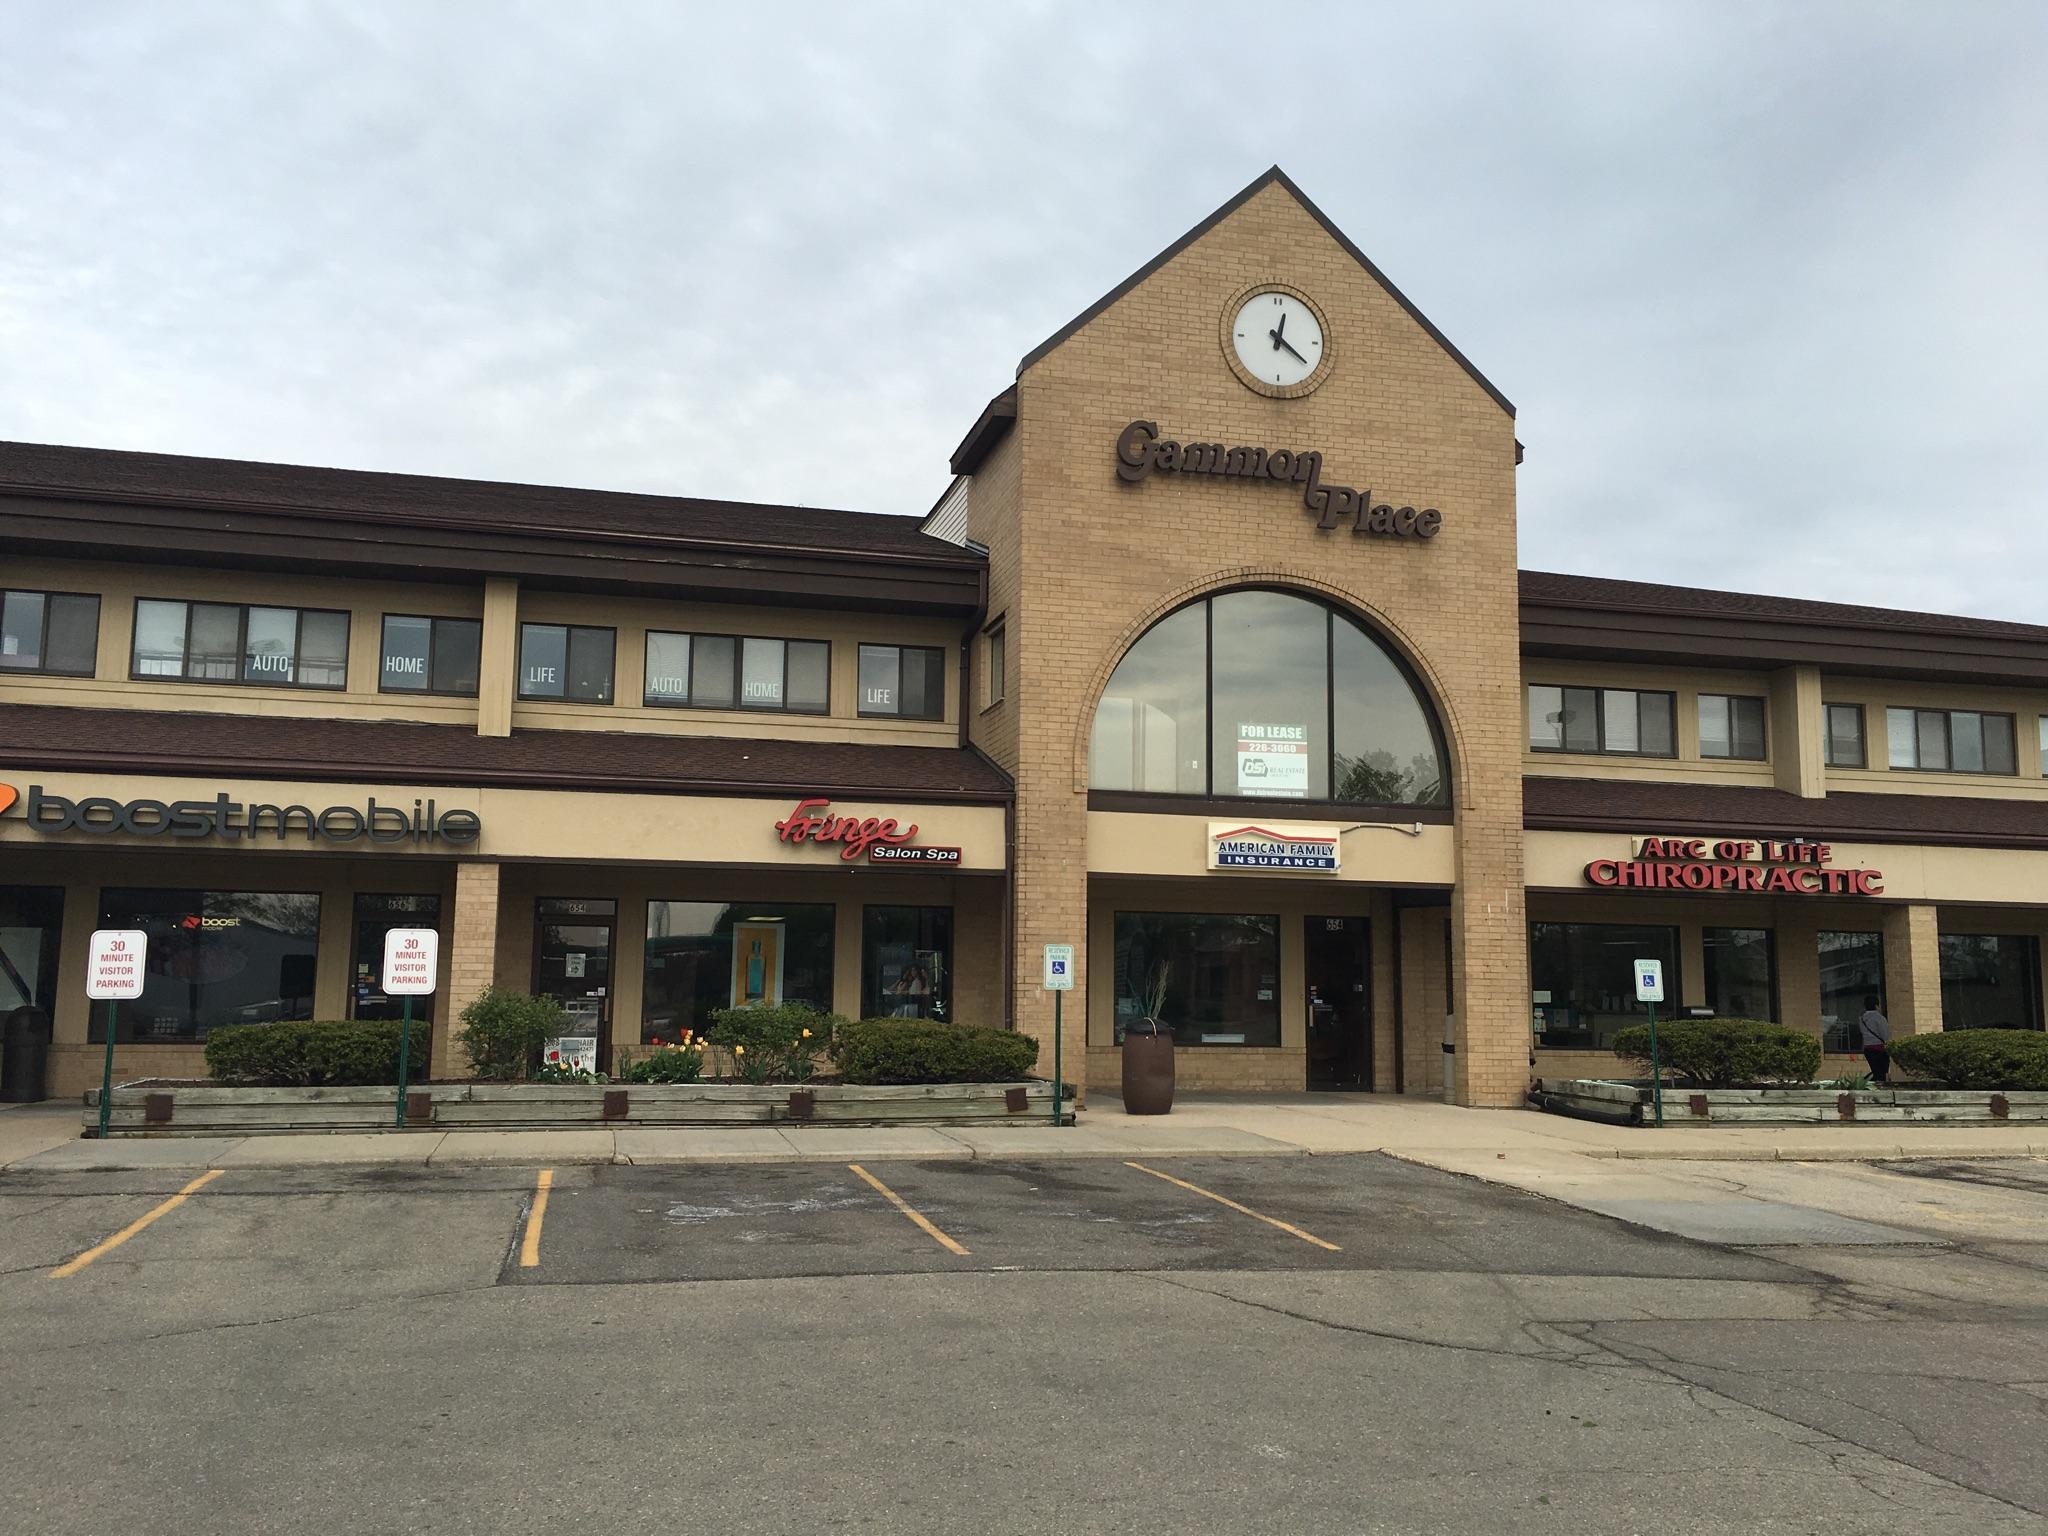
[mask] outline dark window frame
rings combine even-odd
[[[1209,592],[1155,618],[1125,649],[1124,656],[1161,625],[1197,605],[1203,609],[1203,789],[1198,792],[1100,789],[1089,783],[1090,808],[1182,814],[1242,815],[1248,805],[1330,811],[1396,808],[1403,819],[1422,822],[1451,822],[1456,799],[1452,764],[1438,703],[1406,656],[1369,620],[1318,596],[1281,586],[1253,584]],[[1328,743],[1327,776],[1333,792],[1337,784],[1335,625],[1339,618],[1353,625],[1386,657],[1409,688],[1429,730],[1437,768],[1440,799],[1431,802],[1342,800],[1329,797],[1284,798],[1244,796],[1216,790],[1217,759],[1214,750],[1214,599],[1246,592],[1270,592],[1297,599],[1323,610],[1325,625],[1325,730]],[[1099,711],[1103,699],[1098,695],[1094,708]]]
[[[1767,978],[1768,1006],[1767,1017],[1774,1021],[1781,1020],[1782,1008],[1776,930],[1772,925],[1712,923],[1701,925],[1702,956],[1701,997],[1706,1006],[1715,1007],[1711,993],[1716,972],[1712,960],[1712,947],[1705,942],[1708,933],[1760,932],[1765,935],[1765,955]],[[1726,1014],[1716,1006],[1717,1016],[1734,1016]]]
[[[440,642],[441,625],[455,623],[477,625],[479,632],[479,655],[481,659],[481,619],[458,615],[445,615],[386,612],[380,616],[378,671],[378,692],[402,696],[426,696],[476,698],[480,696],[481,662],[479,666],[479,683],[477,688],[466,690],[436,688],[432,685]],[[384,681],[385,637],[384,626],[393,619],[422,621],[429,625],[427,664],[428,685],[421,688],[388,688]]]
[[[1823,702],[1823,736],[1824,764],[1828,767],[1866,769],[1869,765],[1867,709],[1865,705],[1850,703]],[[1858,754],[1854,761],[1837,760],[1833,751],[1834,735],[1831,713],[1836,710],[1853,711],[1857,720],[1856,735]]]
[[[347,676],[353,653],[353,610],[264,602],[231,602],[208,598],[169,598],[140,594],[132,600],[129,680],[156,683],[170,682],[192,685],[347,693],[349,685]],[[295,614],[292,659],[295,676],[291,681],[243,678],[240,674],[247,662],[249,611],[261,607]],[[195,678],[186,674],[191,660],[192,612],[199,605],[237,610],[236,655],[236,678]],[[137,669],[137,644],[140,605],[144,602],[177,603],[185,609],[178,674],[144,673]],[[341,660],[342,682],[330,684],[299,681],[296,676],[304,664],[300,652],[304,617],[308,614],[338,617],[344,621],[344,645]]]
[[[0,675],[38,675],[91,678],[97,676],[101,617],[104,610],[104,599],[100,593],[66,591],[44,588],[0,586],[0,607],[4,607],[5,598],[14,595],[42,597],[44,605],[39,640],[38,656],[48,654],[52,599],[61,597],[89,600],[94,604],[93,635],[93,658],[90,666],[82,670],[53,667],[43,663],[33,667],[0,666]]]
[[[521,620],[515,638],[515,697],[517,701],[551,704],[612,707],[617,701],[618,660],[617,627],[545,620]],[[532,694],[525,691],[523,658],[525,632],[532,628],[560,628],[564,630],[563,691],[560,695]],[[605,697],[598,699],[575,697],[568,694],[568,676],[573,635],[578,630],[609,635],[611,640],[611,662],[609,680]]]
[[[858,718],[897,720],[921,723],[944,722],[947,691],[945,683],[946,646],[862,641],[857,643],[855,662],[856,705]],[[937,693],[939,708],[936,714],[906,713],[901,708],[891,711],[869,710],[861,697],[860,666],[861,653],[869,650],[892,650],[898,653],[897,693],[900,701],[903,691],[901,679],[901,659],[903,652],[924,651],[937,658],[940,681]]]
[[[1197,1038],[1193,1021],[1165,1021],[1175,1029],[1177,1049],[1276,1051],[1286,1050],[1287,942],[1285,931],[1288,920],[1282,913],[1251,908],[1243,910],[1199,910],[1133,906],[1113,908],[1110,921],[1111,947],[1114,953],[1118,926],[1125,920],[1176,919],[1192,922],[1207,920],[1223,921],[1249,919],[1270,924],[1274,979],[1272,1004],[1273,1038],[1271,1043],[1209,1041]],[[1112,980],[1109,1043],[1121,1048],[1124,1040],[1118,1026],[1117,991]]]
[[[1728,715],[1730,750],[1724,753],[1711,753],[1706,750],[1703,728],[1700,735],[1700,756],[1703,760],[1720,761],[1769,762],[1770,755],[1769,700],[1763,696],[1701,692],[1696,695],[1696,725],[1705,700],[1720,699],[1729,706]],[[1757,705],[1760,747],[1756,753],[1742,753],[1734,750],[1736,734],[1735,707],[1738,702]]]
[[[1908,706],[1886,705],[1887,738],[1886,767],[1892,771],[1937,773],[2004,778],[2018,777],[2017,714],[2012,712],[1933,706]],[[1953,718],[1958,715],[1973,715],[1982,720],[2002,719],[2010,724],[2013,767],[2009,770],[1982,768],[1959,768],[1955,766]],[[1914,716],[1914,764],[1896,764],[1891,761],[1890,738],[1890,718],[1893,710]],[[1940,717],[1946,766],[1929,766],[1919,761],[1922,719],[1927,716]]]
[[[1678,758],[1676,691],[1628,687],[1614,688],[1596,684],[1535,683],[1525,683],[1525,736],[1528,751],[1561,756],[1617,756],[1669,762]],[[1529,693],[1537,687],[1556,688],[1563,694],[1575,691],[1592,693],[1595,697],[1593,717],[1598,745],[1591,749],[1535,744],[1533,738]],[[1606,718],[1601,696],[1610,692],[1633,694],[1637,700],[1637,740],[1643,736],[1641,701],[1645,696],[1661,696],[1670,702],[1672,748],[1666,752],[1611,748],[1607,744]]]
[[[670,709],[698,709],[712,712],[782,714],[822,717],[831,715],[832,684],[831,665],[832,642],[828,639],[702,630],[678,631],[649,629],[642,634],[643,707]],[[700,704],[693,698],[680,700],[652,696],[648,691],[647,660],[647,639],[658,635],[667,638],[686,638],[691,642],[688,678],[693,694],[698,639],[731,640],[733,647],[732,704]],[[748,703],[744,696],[744,670],[745,646],[749,640],[774,642],[783,645],[782,687],[783,703]],[[789,647],[793,644],[816,644],[826,648],[826,697],[822,707],[789,705]]]
[[[983,711],[993,709],[1003,703],[1007,696],[1007,620],[1005,614],[983,630],[985,649]]]

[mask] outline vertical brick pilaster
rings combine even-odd
[[[1939,1031],[1943,1026],[1939,968],[1938,909],[1930,904],[1915,904],[1887,908],[1883,922],[1887,1013],[1896,1036]]]
[[[443,1077],[462,1076],[470,1065],[455,1043],[461,1011],[495,981],[501,865],[493,863],[471,862],[457,865],[453,914],[449,923],[445,997],[436,1012],[432,1071]]]

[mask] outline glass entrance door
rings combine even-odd
[[[1309,917],[1305,919],[1305,967],[1307,1031],[1307,1085],[1310,1090],[1367,1091],[1373,1086],[1370,1024],[1369,929],[1365,917]]]
[[[601,1066],[609,1063],[611,1008],[610,967],[616,921],[615,900],[544,898],[537,903],[534,992],[556,998],[567,1016],[562,1028],[564,1036],[596,1036]]]
[[[401,1018],[404,1000],[387,996],[381,989],[385,935],[394,928],[439,928],[440,896],[434,893],[383,895],[359,894],[355,898],[350,994],[351,1017],[368,1020],[387,1020]],[[432,1022],[435,997],[428,995],[412,999],[414,1020]]]

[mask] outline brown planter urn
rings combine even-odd
[[[1122,1048],[1122,1097],[1126,1112],[1132,1115],[1167,1114],[1172,1108],[1175,1084],[1174,1040],[1169,1028],[1155,1020],[1140,1020],[1127,1028]]]

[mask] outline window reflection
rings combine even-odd
[[[1275,591],[1246,590],[1191,604],[1154,625],[1124,654],[1098,704],[1091,743],[1090,784],[1094,789],[1167,794],[1390,804],[1444,804],[1444,766],[1432,717],[1399,661],[1366,629],[1318,602]]]

